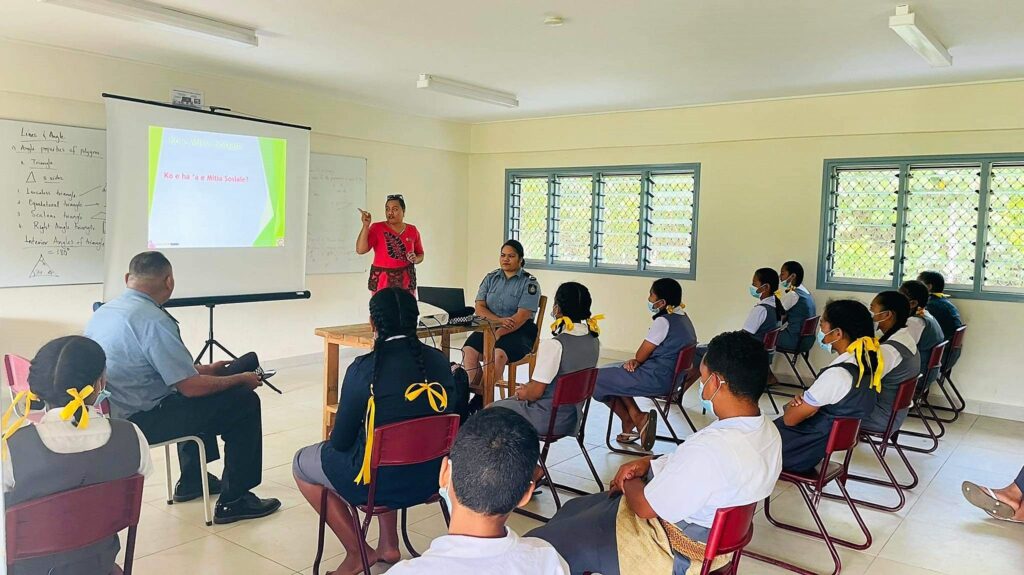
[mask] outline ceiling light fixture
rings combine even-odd
[[[257,47],[259,41],[256,30],[249,28],[177,10],[144,0],[38,0],[41,2],[73,8],[126,20],[150,24],[173,31],[248,47]]]
[[[465,98],[512,108],[518,107],[519,102],[515,94],[477,86],[429,74],[420,74],[417,83],[417,88],[431,90]]]
[[[889,27],[895,32],[912,48],[933,67],[946,67],[952,65],[952,57],[944,46],[930,29],[910,11],[908,5],[901,5],[896,8],[895,14],[889,18]]]

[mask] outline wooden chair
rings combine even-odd
[[[537,335],[533,344],[531,351],[521,359],[515,362],[511,362],[507,364],[508,372],[508,379],[503,387],[498,383],[502,398],[510,397],[514,394],[517,383],[518,368],[522,366],[528,366],[528,373],[531,378],[535,367],[536,360],[536,356],[541,338],[541,324],[545,316],[547,301],[547,296],[541,295],[538,310],[535,318],[535,322],[538,327]]]
[[[137,529],[141,513],[144,478],[137,474],[130,477],[82,487],[21,503],[6,510],[6,559],[8,568],[17,561],[50,555],[91,545],[116,534],[123,529],[128,528],[123,571],[115,565],[114,572],[131,575],[134,556]]]

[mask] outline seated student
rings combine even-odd
[[[557,320],[551,325],[553,338],[543,340],[539,347],[534,370],[530,383],[517,387],[514,397],[492,403],[490,407],[502,407],[516,412],[531,422],[539,433],[547,434],[554,395],[558,377],[570,373],[596,366],[600,353],[598,317],[592,317],[590,291],[583,285],[573,281],[561,284],[556,292],[551,314]],[[576,409],[560,407],[553,433],[560,435],[573,435],[578,425],[582,406],[577,404]]]
[[[98,309],[88,323],[84,334],[100,344],[106,353],[112,417],[127,419],[139,426],[151,444],[187,436],[198,436],[204,439],[207,461],[219,460],[218,434],[225,443],[224,482],[210,475],[209,487],[211,494],[220,494],[215,510],[214,523],[223,524],[270,515],[280,507],[278,499],[260,499],[250,491],[262,481],[262,430],[260,400],[254,390],[262,384],[261,377],[252,371],[259,365],[253,353],[232,363],[222,362],[197,367],[181,338],[177,322],[162,306],[170,299],[175,284],[171,264],[163,254],[151,251],[138,254],[131,260],[124,293]],[[177,445],[181,475],[174,492],[174,500],[181,503],[202,496],[198,448],[194,442],[182,442]]]
[[[784,293],[780,299],[785,310],[786,317],[784,326],[777,343],[778,348],[788,350],[807,351],[813,346],[813,341],[809,338],[804,342],[800,342],[800,333],[804,321],[816,315],[816,305],[812,296],[803,284],[804,274],[804,267],[797,261],[787,261],[781,266],[779,275],[782,289]]]
[[[635,443],[639,438],[644,449],[649,451],[654,441],[650,422],[656,415],[653,409],[647,413],[642,413],[633,397],[647,397],[667,394],[672,391],[675,366],[679,353],[683,348],[695,344],[697,340],[692,322],[683,310],[681,286],[674,278],[663,278],[655,281],[651,287],[647,303],[650,312],[654,314],[652,323],[645,339],[637,350],[634,358],[624,363],[603,367],[599,373],[593,399],[606,403],[622,420],[622,432],[616,439],[621,443]]]
[[[928,388],[938,377],[937,373],[930,374],[926,373],[932,349],[944,340],[942,329],[936,319],[925,309],[930,297],[927,287],[921,282],[914,280],[903,282],[898,290],[910,300],[911,315],[907,323],[908,330],[916,343],[920,356],[920,373],[925,376],[919,383],[918,387],[919,391]]]
[[[945,340],[951,341],[956,330],[964,324],[957,308],[950,300],[949,296],[944,293],[944,278],[941,273],[934,271],[922,271],[916,279],[925,285],[930,293],[926,309],[936,320],[940,325]]]
[[[541,297],[541,288],[536,278],[525,270],[525,256],[522,244],[515,240],[508,240],[501,248],[499,260],[500,267],[485,276],[480,285],[475,300],[475,315],[500,324],[495,331],[494,368],[496,373],[503,374],[508,363],[518,361],[530,353],[536,340],[538,327],[534,320]],[[471,388],[477,389],[482,376],[481,362],[483,351],[483,332],[474,332],[467,339],[463,348],[463,364],[469,375]]]
[[[97,408],[106,396],[104,371],[106,359],[102,348],[92,340],[79,336],[67,336],[52,341],[43,346],[32,361],[28,378],[31,393],[43,401],[47,410],[38,424],[19,427],[25,418],[21,418],[5,431],[3,474],[4,503],[8,509],[18,504],[77,488],[129,477],[136,474],[149,475],[153,468],[146,438],[134,424],[120,419],[106,419]],[[8,566],[10,575],[106,575],[112,573],[120,546],[117,534],[85,547],[60,553],[23,560]],[[92,519],[87,516],[75,516],[76,520],[86,523]],[[5,423],[13,409],[13,404],[4,417]]]
[[[530,537],[520,538],[506,523],[512,511],[528,502],[534,487],[531,477],[539,455],[539,439],[533,426],[519,415],[504,409],[487,409],[474,414],[460,430],[450,454],[442,463],[439,481],[441,494],[451,512],[451,520],[447,535],[435,538],[421,557],[401,562],[387,571],[393,575],[437,574],[456,575],[478,575],[486,573],[509,575],[569,575],[569,567],[552,546],[542,540]]]
[[[906,326],[910,313],[910,303],[904,295],[897,291],[880,292],[872,301],[870,307],[877,331],[881,331],[882,335],[879,339],[882,357],[882,371],[881,390],[872,413],[862,420],[862,429],[877,432],[884,432],[890,417],[900,384],[920,373],[920,363],[916,344]],[[910,408],[901,410],[894,423],[894,430],[899,430]]]
[[[758,300],[749,313],[742,327],[743,331],[753,336],[755,340],[762,343],[766,334],[772,330],[781,327],[785,310],[779,297],[779,274],[770,268],[760,268],[755,271],[749,287],[750,295]],[[699,345],[696,351],[693,366],[684,380],[688,384],[700,377],[699,367],[707,348],[705,345]],[[771,354],[768,361],[772,360]]]
[[[856,300],[836,300],[828,303],[822,316],[817,339],[818,345],[829,353],[835,352],[840,355],[827,367],[820,371],[814,383],[804,392],[793,399],[787,406],[784,414],[774,421],[782,436],[783,466],[785,470],[797,473],[809,472],[822,461],[833,421],[840,417],[863,419],[873,411],[881,387],[882,363],[878,341],[874,336],[873,322],[868,308]]]
[[[456,392],[449,362],[443,353],[422,343],[416,337],[418,309],[415,298],[403,288],[387,287],[376,292],[369,301],[370,323],[376,334],[373,351],[354,360],[345,373],[336,421],[329,440],[300,449],[293,459],[293,476],[300,491],[315,510],[319,510],[324,489],[329,489],[352,505],[366,505],[368,498],[370,443],[375,427],[442,413],[454,413]],[[421,503],[437,492],[437,478],[441,463],[439,459],[414,465],[382,468],[376,478],[375,505],[398,509]],[[351,514],[347,505],[333,498],[328,498],[327,523],[345,547],[347,555],[334,574],[349,575],[363,572],[359,546],[364,544],[353,527]],[[380,561],[394,564],[401,556],[398,546],[397,511],[378,516],[380,539],[376,550],[366,547],[370,565]]]
[[[610,492],[581,497],[568,501],[547,524],[527,534],[549,541],[568,562],[574,575],[587,571],[609,575],[624,573],[686,573],[692,561],[698,571],[704,555],[684,554],[671,548],[665,530],[679,531],[699,546],[706,543],[717,509],[761,501],[772,493],[782,467],[780,435],[772,422],[761,413],[757,403],[764,392],[769,369],[766,350],[744,332],[726,332],[712,339],[701,367],[700,400],[718,419],[689,438],[671,454],[657,459],[643,458],[623,464],[612,483]],[[726,556],[715,561],[714,568],[729,560]]]

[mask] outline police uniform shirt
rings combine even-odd
[[[533,275],[520,268],[513,277],[508,278],[500,268],[486,275],[481,283],[475,301],[484,301],[491,312],[500,317],[512,317],[520,308],[532,312],[536,312],[539,306],[541,291],[538,281]]]

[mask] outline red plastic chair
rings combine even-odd
[[[30,360],[14,354],[6,354],[4,357],[4,364],[6,376],[12,402],[18,393],[25,391],[29,391],[28,377],[31,364]],[[28,415],[27,419],[31,421],[38,422],[42,417],[44,412],[38,411],[31,411]],[[22,404],[20,403],[14,406],[16,412],[22,416]]]
[[[946,418],[937,418],[936,420],[943,423],[954,423],[966,407],[966,403],[962,395],[956,387],[951,377],[952,370],[961,356],[967,325],[963,325],[955,330],[945,356],[940,376],[937,382],[942,393],[949,407],[939,406],[932,406],[933,410],[953,413],[952,417]],[[947,382],[957,400],[955,402],[946,387]]]
[[[785,357],[798,381],[800,389],[806,390],[807,386],[800,374],[797,368],[797,364],[800,358],[802,358],[813,377],[818,377],[816,371],[809,360],[810,348],[813,347],[813,340],[819,327],[820,319],[820,315],[808,318],[803,321],[799,335],[797,349],[788,349],[780,347],[776,350]],[[806,350],[801,349],[804,341],[810,341],[812,345]],[[784,383],[777,383],[776,385],[788,387],[797,387],[796,385]]]
[[[940,438],[944,435],[945,429],[937,414],[931,406],[928,400],[929,382],[937,380],[941,369],[944,352],[949,342],[943,341],[938,344],[931,350],[928,363],[918,382],[918,387],[915,394],[914,403],[909,415],[920,420],[925,428],[925,432],[901,431],[900,435],[923,438],[931,440],[931,446],[926,448],[900,444],[901,449],[922,453],[931,453],[937,450]],[[937,434],[928,421],[934,422],[940,428]],[[929,414],[925,415],[925,409],[929,409]]]
[[[889,506],[859,499],[853,499],[854,503],[878,510],[896,512],[904,507],[906,500],[904,490],[912,489],[918,485],[919,478],[906,455],[896,440],[900,432],[895,423],[899,411],[909,408],[912,405],[919,375],[901,383],[897,392],[885,431],[880,432],[861,429],[860,440],[870,446],[886,475],[887,479],[851,474],[847,475],[848,480],[856,481],[891,487],[896,491],[900,502],[896,505]],[[890,445],[897,452],[913,479],[908,484],[900,484],[884,458]],[[855,450],[847,451],[847,466]],[[835,499],[842,499],[838,496],[826,493],[824,496]]]
[[[353,525],[364,542],[372,517],[396,511],[387,507],[375,505],[378,470],[382,467],[410,465],[436,460],[449,454],[459,428],[459,416],[453,414],[432,416],[404,421],[379,427],[374,430],[374,444],[371,452],[369,490],[366,504],[357,506],[346,502],[350,509]],[[325,488],[322,495],[319,516],[318,546],[313,569],[314,574],[318,575],[323,553],[326,522],[326,510],[329,496],[342,500],[332,490]],[[402,536],[405,546],[414,557],[419,556],[409,540],[407,525],[407,507],[400,510]],[[435,494],[419,504],[439,503],[446,522],[450,521],[449,511],[443,503],[439,495]],[[370,573],[370,568],[364,545],[360,545],[360,554],[365,573]],[[363,521],[358,520],[360,510],[365,514]]]
[[[543,475],[537,484],[546,483],[550,486],[557,510],[561,508],[561,501],[557,491],[561,489],[579,495],[589,495],[590,493],[574,487],[554,482],[546,463],[551,444],[567,436],[554,434],[554,430],[559,409],[574,409],[576,405],[583,403],[582,412],[577,430],[574,436],[595,480],[598,485],[598,491],[604,491],[603,483],[594,466],[584,442],[586,422],[598,374],[597,368],[590,368],[563,375],[557,379],[547,432],[540,435],[542,446],[539,457],[539,462]],[[546,523],[550,518],[522,509],[516,509],[515,512]]]
[[[674,396],[678,397],[677,404],[694,434],[697,430],[682,404],[682,396],[696,381],[685,383],[685,375],[692,367],[696,349],[696,343],[681,349],[678,355],[670,387],[665,395],[651,396],[645,397],[652,402],[671,436],[656,436],[656,440],[670,441],[678,445],[685,441],[678,437],[668,418]],[[619,448],[612,445],[611,437],[614,420],[614,413],[610,409],[606,436],[606,445],[611,452],[627,455],[648,455],[644,451]]]
[[[131,575],[137,529],[141,511],[144,476],[136,474],[130,477],[87,486],[51,495],[16,505],[6,510],[6,559],[8,568],[18,561],[45,556],[94,544],[124,529],[128,528],[123,574]]]
[[[852,418],[835,418],[827,444],[824,458],[818,469],[807,475],[783,471],[779,480],[795,483],[819,530],[815,531],[784,523],[772,517],[770,511],[771,497],[765,498],[764,509],[766,518],[776,527],[824,540],[834,561],[835,568],[832,575],[838,575],[841,570],[841,559],[836,548],[836,544],[858,550],[868,549],[873,541],[871,535],[845,486],[850,460],[847,456],[842,463],[831,462],[832,455],[837,452],[852,450],[857,444],[860,433],[860,420]],[[847,504],[866,539],[865,543],[859,544],[834,537],[829,534],[817,509],[826,486],[834,481],[842,494],[842,498]],[[762,561],[799,573],[806,574],[810,572],[794,565],[774,558],[748,551],[743,552],[750,557]]]
[[[718,509],[707,539],[705,554],[701,571],[701,575],[736,575],[743,548],[751,541],[753,533],[752,519],[756,511],[756,502],[747,505]],[[714,571],[710,569],[715,558],[730,553],[734,553],[732,560],[724,566]],[[584,575],[591,575],[591,572],[584,572]]]

